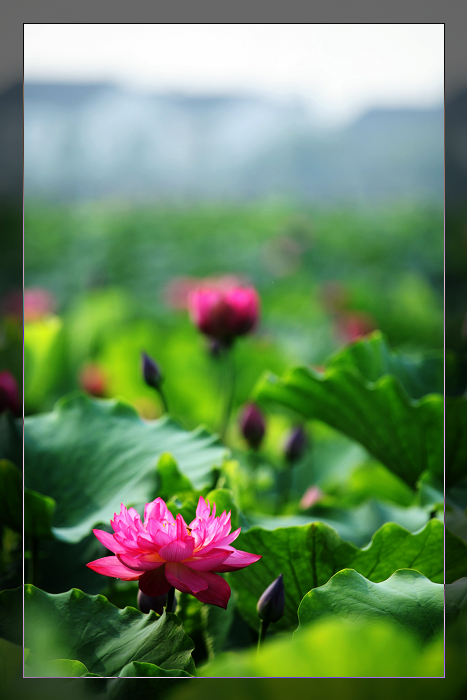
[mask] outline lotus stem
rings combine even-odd
[[[235,366],[233,354],[233,350],[230,348],[226,348],[224,355],[224,380],[223,384],[224,390],[224,410],[222,423],[220,431],[221,440],[225,441],[225,437],[230,419],[233,403],[235,387]]]
[[[172,612],[174,606],[174,602],[175,590],[173,586],[169,591],[167,596],[166,611],[171,612]]]
[[[281,479],[282,483],[282,488],[278,488],[278,496],[276,508],[276,514],[279,514],[283,507],[287,504],[288,500],[289,500],[292,482],[292,474],[293,464],[287,463],[285,468],[280,474]]]
[[[257,653],[259,653],[260,649],[260,647],[265,638],[269,624],[269,622],[261,619],[260,626],[259,634],[258,638]]]
[[[169,412],[167,400],[164,392],[163,391],[161,387],[157,387],[157,391],[161,399],[163,405],[164,413],[168,413]]]

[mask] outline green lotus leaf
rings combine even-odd
[[[118,677],[192,677],[192,674],[191,674],[179,669],[175,669],[165,670],[154,664],[134,661],[128,664],[124,667]]]
[[[435,582],[443,582],[443,556],[444,528],[440,521],[432,519],[416,535],[393,523],[384,524],[374,535],[369,545],[360,549],[354,545],[341,539],[334,529],[323,523],[317,522],[302,526],[276,529],[271,532],[257,527],[240,534],[236,542],[237,548],[262,555],[262,559],[251,566],[236,572],[228,580],[237,593],[239,610],[252,627],[258,628],[259,620],[256,610],[257,601],[263,592],[281,572],[285,588],[285,614],[273,627],[278,630],[295,628],[297,624],[297,611],[303,598],[310,590],[325,585],[339,570],[352,568],[373,582],[382,582],[398,569],[409,568],[415,569]]]
[[[323,373],[305,367],[292,369],[282,379],[269,373],[259,380],[254,393],[256,400],[262,403],[274,403],[295,411],[307,419],[321,420],[361,444],[377,459],[413,488],[423,471],[430,470],[434,475],[443,476],[443,398],[441,394],[438,375],[442,367],[441,359],[427,358],[426,363],[410,361],[395,355],[390,355],[385,342],[380,333],[376,333],[352,346],[330,362]]]
[[[130,406],[118,401],[93,400],[83,395],[73,395],[60,401],[53,412],[26,418],[24,423],[25,457],[25,486],[53,498],[57,505],[53,520],[53,533],[59,539],[70,542],[78,542],[98,523],[107,523],[123,501],[128,506],[152,500],[157,494],[156,466],[162,454],[170,451],[180,470],[198,489],[212,484],[212,469],[221,463],[227,451],[214,436],[201,429],[188,433],[166,417],[154,422],[144,422]]]
[[[117,676],[127,664],[136,661],[157,665],[164,670],[180,670],[194,674],[194,665],[191,655],[193,644],[184,632],[181,622],[175,614],[165,613],[159,618],[152,612],[146,615],[131,607],[127,607],[122,610],[109,603],[103,595],[90,596],[76,589],[57,595],[47,593],[31,585],[26,585],[24,589],[24,643],[31,651],[31,670],[42,676],[41,670],[47,671],[51,662],[57,659],[81,662],[89,672],[102,676]],[[22,634],[22,588],[0,592],[0,634],[15,643]]]
[[[356,620],[363,621],[392,620],[413,637],[414,641],[420,643],[428,640],[442,631],[444,614],[444,586],[433,582],[414,569],[400,569],[385,581],[374,583],[353,569],[345,569],[337,573],[323,586],[313,589],[303,599],[298,610],[299,627],[326,617],[333,617],[343,620]]]

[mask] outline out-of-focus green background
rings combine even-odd
[[[157,397],[141,380],[140,354],[143,349],[157,360],[162,369],[171,413],[188,428],[203,423],[213,430],[218,428],[220,362],[208,354],[206,341],[191,324],[184,302],[186,287],[200,279],[229,274],[256,286],[261,298],[261,319],[255,334],[238,341],[234,356],[237,368],[236,406],[246,401],[257,378],[265,368],[279,373],[293,364],[321,365],[340,346],[377,327],[384,332],[393,346],[413,354],[443,346],[443,223],[441,207],[416,204],[359,209],[350,207],[322,208],[289,203],[222,204],[176,207],[170,206],[88,203],[51,205],[27,200],[25,210],[25,278],[27,288],[46,288],[54,298],[48,313],[40,315],[26,309],[25,350],[25,413],[49,410],[59,396],[83,385],[82,370],[91,364],[102,375],[100,385],[104,396],[120,396],[131,402],[145,417],[155,417],[161,412]]]

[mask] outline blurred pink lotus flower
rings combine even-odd
[[[241,278],[234,275],[217,276],[207,277],[203,279],[187,276],[182,276],[173,278],[165,285],[163,293],[164,299],[168,307],[175,309],[185,310],[189,308],[189,297],[192,292],[201,287],[216,289],[223,291],[236,286],[241,286],[245,283]]]
[[[222,286],[218,285],[211,287],[199,287],[190,293],[188,302],[191,319],[200,331],[211,338],[221,341],[227,345],[231,344],[236,337],[247,334],[254,329],[258,321],[260,304],[259,297],[255,289],[250,286]]]
[[[240,528],[231,533],[230,513],[215,517],[215,503],[210,514],[210,504],[200,497],[195,519],[187,526],[180,513],[175,519],[160,497],[145,506],[143,524],[135,508],[126,509],[122,503],[120,512],[111,522],[114,534],[95,529],[93,531],[99,541],[116,554],[90,562],[87,566],[100,574],[126,580],[138,580],[140,590],[147,596],[162,596],[172,588],[192,595],[202,602],[226,608],[231,593],[229,585],[218,573],[232,571],[243,568],[259,560],[261,556],[237,550],[231,544],[240,532]]]
[[[323,493],[321,491],[318,486],[314,485],[308,488],[303,495],[301,499],[299,504],[301,509],[305,510],[311,507],[316,503],[323,497]]]
[[[7,409],[16,415],[20,415],[21,409],[20,400],[18,390],[17,383],[13,375],[9,371],[5,370],[5,371],[0,372],[0,413]]]
[[[372,316],[363,312],[353,311],[338,316],[336,320],[336,329],[340,337],[346,342],[352,342],[368,334],[376,329],[377,325]]]
[[[79,383],[82,389],[93,396],[100,397],[104,397],[106,393],[107,379],[102,369],[98,364],[91,363],[84,366],[81,370],[79,376]]]
[[[23,316],[23,300],[24,302],[24,322],[39,320],[53,313],[56,309],[56,302],[54,296],[47,290],[40,288],[25,288],[23,297],[23,290],[14,291],[5,296],[3,300],[3,310],[6,315],[12,316],[22,320]]]

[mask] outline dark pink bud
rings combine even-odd
[[[6,410],[9,410],[16,415],[21,414],[20,406],[20,402],[17,384],[15,379],[11,373],[7,370],[0,372],[0,413]]]
[[[105,396],[107,383],[105,374],[99,365],[95,364],[89,364],[82,368],[79,377],[79,381],[81,388],[89,394],[96,397],[101,397]]]
[[[205,288],[198,288],[190,293],[188,302],[191,319],[202,333],[210,337],[230,344],[236,337],[247,334],[254,329],[257,323],[259,314],[259,297],[254,287],[243,287],[237,286],[227,289],[219,287]]]
[[[283,574],[280,574],[264,592],[259,599],[257,605],[257,611],[260,618],[266,622],[276,622],[283,616],[285,607],[285,590],[283,580]]]
[[[162,374],[158,365],[153,359],[144,352],[142,352],[142,370],[144,379],[147,385],[151,386],[152,388],[159,389],[163,379]]]
[[[301,458],[307,446],[307,437],[303,426],[298,426],[292,430],[286,441],[284,451],[286,459],[289,463],[293,463]]]
[[[255,404],[251,403],[245,406],[240,418],[240,424],[241,432],[250,447],[257,451],[264,437],[266,428],[264,416],[263,415]]]

